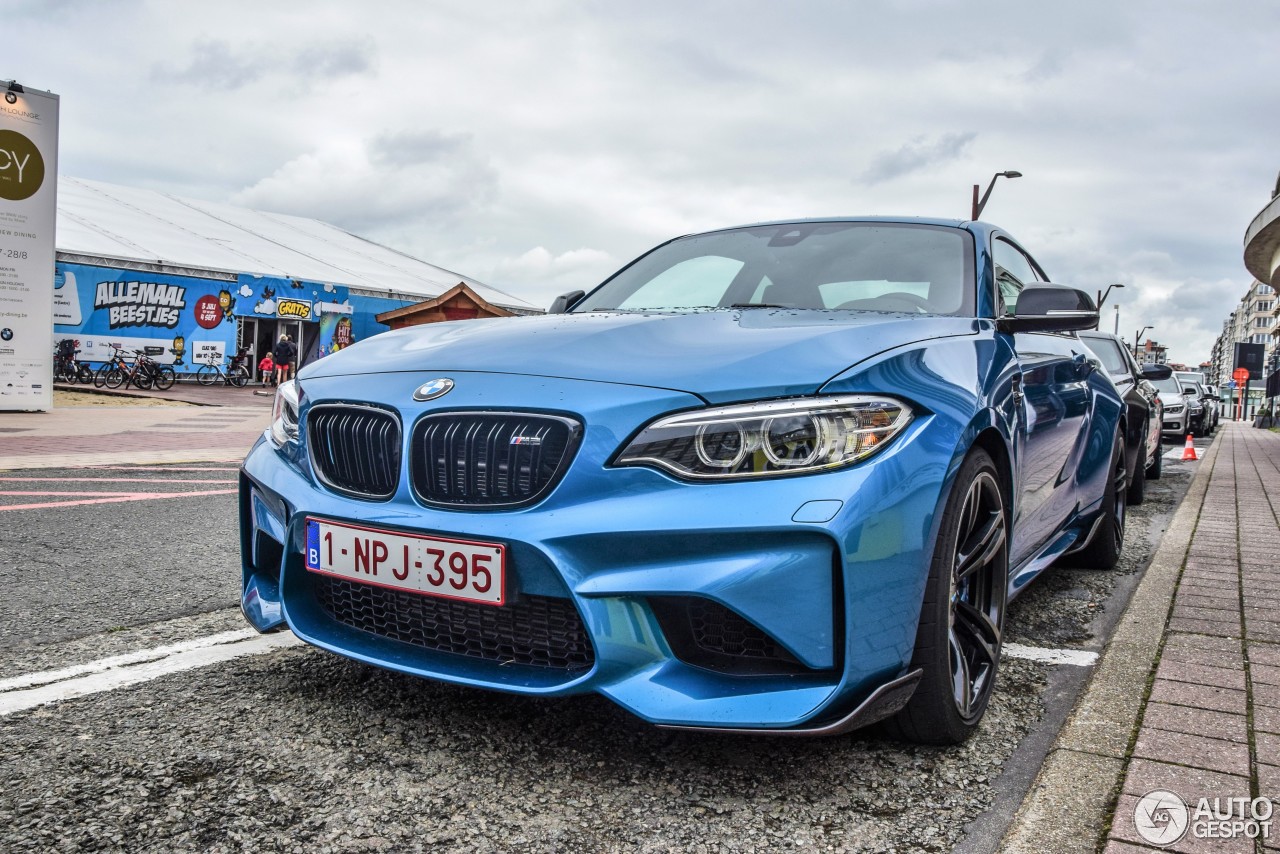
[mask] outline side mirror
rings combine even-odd
[[[1163,380],[1172,377],[1172,370],[1168,365],[1145,363],[1140,368],[1140,373],[1143,378],[1149,380]]]
[[[1095,328],[1099,322],[1099,314],[1092,297],[1084,291],[1063,285],[1037,282],[1027,285],[1019,295],[1016,305],[1016,314],[997,318],[998,329],[1007,333],[1026,332],[1062,332]]]
[[[548,310],[548,314],[559,314],[566,313],[579,301],[585,296],[585,291],[581,290],[575,290],[557,296]]]

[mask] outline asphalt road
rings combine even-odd
[[[538,700],[435,684],[370,668],[297,645],[0,717],[0,850],[260,851],[377,850],[536,851],[714,851],[803,850],[909,851],[992,850],[1090,669],[1006,655],[990,710],[975,738],[948,750],[906,746],[869,731],[827,741],[707,736],[650,728],[599,697]],[[0,700],[7,679],[239,629],[233,467],[213,464],[128,470],[0,472],[39,481],[0,480]],[[1186,486],[1195,464],[1168,461],[1162,481],[1148,483],[1148,502],[1131,510],[1123,565],[1112,573],[1052,569],[1010,608],[1006,638],[1025,647],[1100,651]]]

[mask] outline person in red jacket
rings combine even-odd
[[[272,355],[269,351],[259,363],[258,367],[262,384],[265,385],[270,384],[275,386],[275,379],[274,375],[275,365]]]

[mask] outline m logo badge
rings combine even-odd
[[[416,401],[429,401],[440,397],[448,393],[454,386],[454,381],[447,378],[439,378],[424,384],[414,391],[413,398]]]

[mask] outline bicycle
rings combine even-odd
[[[196,373],[196,379],[199,384],[205,386],[213,385],[220,377],[225,384],[239,388],[243,387],[248,384],[250,378],[248,370],[239,359],[232,359],[230,365],[226,368],[220,363],[209,362],[202,365]]]
[[[165,390],[171,387],[176,380],[176,373],[172,366],[158,364],[144,352],[135,350],[135,362],[130,366],[123,358],[123,349],[113,346],[112,358],[104,367],[103,383],[106,387],[114,389],[122,385],[126,387],[131,383],[141,390],[149,389],[153,386],[159,390]]]
[[[71,339],[62,339],[55,349],[54,376],[55,381],[60,380],[73,384],[77,382],[88,384],[94,382],[94,372],[90,366],[79,361],[76,357],[81,351],[74,346],[80,342]]]

